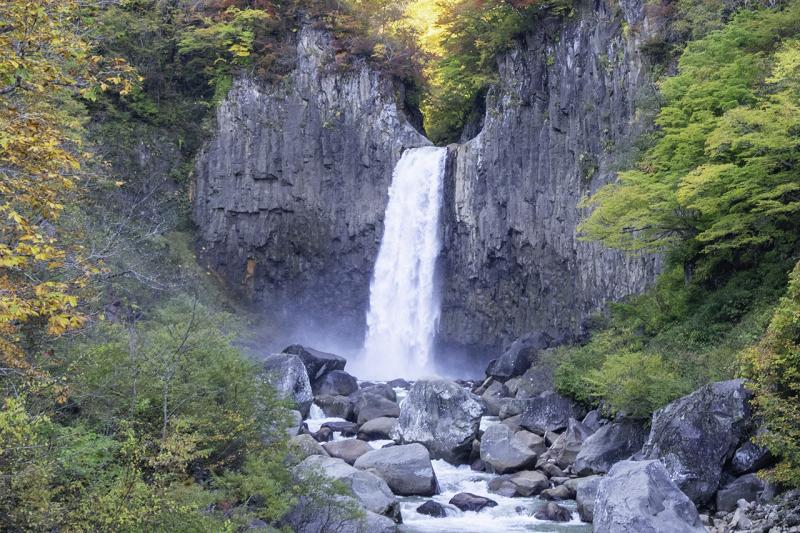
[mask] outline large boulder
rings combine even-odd
[[[487,375],[503,382],[515,377],[521,375],[536,361],[539,351],[549,346],[552,340],[550,336],[546,334],[535,334],[525,336],[514,341],[508,349],[496,360],[491,364],[487,370]]]
[[[357,424],[363,424],[370,420],[383,417],[398,417],[400,414],[400,407],[394,402],[378,394],[368,392],[359,395],[354,407]]]
[[[357,439],[348,439],[339,441],[325,442],[322,446],[327,453],[332,457],[344,460],[347,464],[352,465],[356,462],[356,460],[368,452],[372,451],[372,447],[365,442]]]
[[[492,381],[492,382],[481,395],[481,397],[486,405],[487,409],[485,414],[488,416],[498,416],[502,406],[509,395],[509,391],[507,387],[498,381]]]
[[[765,489],[765,483],[755,474],[747,474],[737,478],[718,491],[716,495],[716,503],[717,511],[732,512],[737,508],[738,501],[742,499],[748,502],[754,502]]]
[[[302,460],[312,455],[329,456],[329,455],[321,445],[310,435],[306,434],[294,436],[290,441],[292,456],[298,461]]]
[[[342,370],[335,370],[325,374],[313,383],[312,388],[315,395],[344,396],[348,396],[359,389],[358,383],[355,377]]]
[[[397,418],[387,417],[379,417],[366,422],[358,429],[358,438],[366,441],[392,439],[391,435],[395,428],[397,423]]]
[[[767,448],[756,444],[751,441],[747,441],[736,450],[731,460],[731,469],[736,474],[744,474],[758,471],[771,465],[774,460],[771,454]]]
[[[641,421],[633,419],[621,419],[621,420],[602,426],[584,441],[575,460],[575,471],[582,476],[608,472],[615,462],[627,459],[641,450],[647,437],[647,433]]]
[[[590,476],[583,478],[579,478],[574,486],[576,494],[575,498],[580,519],[585,522],[592,522],[594,519],[594,508],[597,492],[601,478],[601,476]]]
[[[584,443],[592,434],[592,430],[583,424],[583,423],[571,418],[568,422],[567,430],[558,437],[545,454],[540,458],[540,462],[551,462],[564,469],[573,464]]]
[[[264,359],[262,372],[259,377],[276,389],[278,393],[294,403],[304,418],[307,417],[313,400],[313,395],[308,375],[305,367],[297,355],[283,353],[271,355]]]
[[[283,349],[283,353],[292,354],[299,357],[306,369],[310,381],[314,382],[320,379],[326,374],[335,370],[344,370],[346,363],[346,359],[337,355],[316,350],[312,348],[296,344]]]
[[[447,516],[447,514],[444,506],[437,502],[433,500],[429,500],[415,509],[417,513],[429,516],[436,518],[442,518]]]
[[[524,400],[520,423],[522,427],[539,434],[543,434],[548,431],[559,431],[566,428],[570,418],[581,419],[584,414],[583,410],[572,401],[554,392],[550,391],[543,393],[537,397]]]
[[[369,451],[357,459],[353,466],[359,469],[368,471],[384,479],[395,494],[408,496],[408,495],[431,496],[438,493],[439,489],[437,480],[431,462],[429,453],[425,447],[420,444],[407,444]]]
[[[342,396],[317,395],[314,402],[322,409],[326,417],[335,417],[355,421],[354,408],[354,403],[349,397]]]
[[[663,464],[659,461],[624,461],[617,463],[599,483],[594,506],[594,533],[627,533],[631,532],[664,533],[706,533],[694,504],[676,485],[670,478]]]
[[[397,396],[392,386],[385,383],[376,383],[366,382],[361,384],[360,390],[358,392],[354,392],[351,396],[356,401],[361,394],[366,393],[370,393],[379,395],[393,402],[397,402]]]
[[[729,460],[748,433],[751,413],[749,404],[750,394],[745,388],[743,380],[732,380],[707,385],[687,396],[675,401],[656,412],[653,416],[651,431],[643,450],[643,458],[648,459],[658,459],[663,462],[670,477],[693,502],[700,504],[707,503],[718,489],[724,464]]]
[[[488,470],[500,474],[509,473],[524,470],[535,465],[537,458],[537,453],[529,448],[525,441],[516,437],[517,434],[504,424],[495,424],[486,429],[480,441],[480,457],[486,466]]]
[[[548,478],[543,473],[536,471],[524,471],[513,474],[508,477],[509,482],[515,487],[515,495],[525,497],[535,496],[548,488],[550,485]]]
[[[294,468],[295,475],[302,479],[308,480],[320,475],[339,482],[349,489],[355,499],[367,510],[378,514],[387,516],[398,522],[400,521],[400,510],[398,502],[391,490],[384,480],[374,474],[354,468],[341,459],[316,455],[307,458]]]
[[[485,411],[485,406],[479,398],[454,382],[442,379],[418,380],[412,387],[403,403],[393,438],[404,443],[421,443],[430,451],[432,459],[444,459],[455,464],[468,460],[472,447],[472,442],[477,436],[481,417]]]
[[[545,392],[553,390],[554,385],[553,370],[550,366],[543,366],[535,365],[525,371],[523,375],[508,381],[506,384],[509,388],[511,393],[518,399],[534,398]]]

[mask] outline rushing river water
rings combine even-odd
[[[440,486],[440,494],[430,497],[399,497],[403,521],[399,531],[406,533],[499,533],[528,532],[585,533],[591,532],[591,525],[580,521],[572,501],[557,503],[573,511],[573,520],[567,523],[558,523],[536,519],[533,515],[548,503],[537,497],[522,498],[518,497],[505,497],[488,491],[488,483],[498,475],[472,471],[468,465],[454,466],[442,460],[433,460],[432,464]],[[487,508],[479,512],[463,512],[447,502],[458,492],[467,492],[492,499],[498,503],[497,507]],[[325,422],[336,422],[344,419],[327,417],[319,407],[313,404],[310,416],[306,423],[311,432],[317,431]],[[446,508],[448,516],[440,519],[417,513],[416,509],[431,498]],[[482,417],[481,430],[500,421],[496,417]],[[380,448],[394,441],[387,440],[369,441],[373,448]],[[398,400],[401,404],[408,391],[397,388]],[[334,441],[353,437],[343,437],[336,432]]]

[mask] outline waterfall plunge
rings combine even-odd
[[[367,316],[367,332],[365,342],[362,375],[373,379],[402,377],[415,378],[429,373],[435,332],[440,313],[440,303],[435,284],[435,266],[441,247],[439,219],[446,154],[446,148],[424,147],[407,150],[402,156],[394,171],[385,218],[384,231],[370,289],[370,307]]]

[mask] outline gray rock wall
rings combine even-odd
[[[272,310],[282,310],[288,319],[322,323],[333,329],[360,330],[363,326],[372,267],[382,232],[382,223],[393,167],[404,149],[431,143],[413,128],[402,109],[403,89],[364,64],[346,72],[337,71],[325,33],[308,28],[298,33],[296,69],[281,82],[267,84],[244,78],[237,80],[217,111],[216,134],[197,158],[193,216],[200,230],[202,253],[210,266],[250,300]]]
[[[487,95],[483,130],[472,140],[451,148],[446,187],[443,311],[440,327],[441,344],[467,347],[478,355],[496,355],[492,350],[528,332],[546,331],[556,338],[580,332],[587,318],[610,301],[642,290],[652,278],[656,265],[655,258],[631,257],[577,239],[576,226],[585,214],[577,206],[581,199],[613,179],[621,158],[632,154],[633,143],[650,122],[644,103],[654,95],[640,46],[658,32],[646,15],[642,0],[599,0],[577,2],[573,15],[564,20],[554,17],[540,21],[518,46],[499,59],[500,81]]]

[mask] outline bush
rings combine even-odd
[[[758,438],[759,443],[766,446],[780,461],[768,474],[772,479],[780,484],[795,487],[800,486],[800,262],[791,274],[787,293],[779,302],[763,340],[742,353],[743,374],[748,377],[755,395],[754,403],[757,413],[762,417],[766,433]]]

